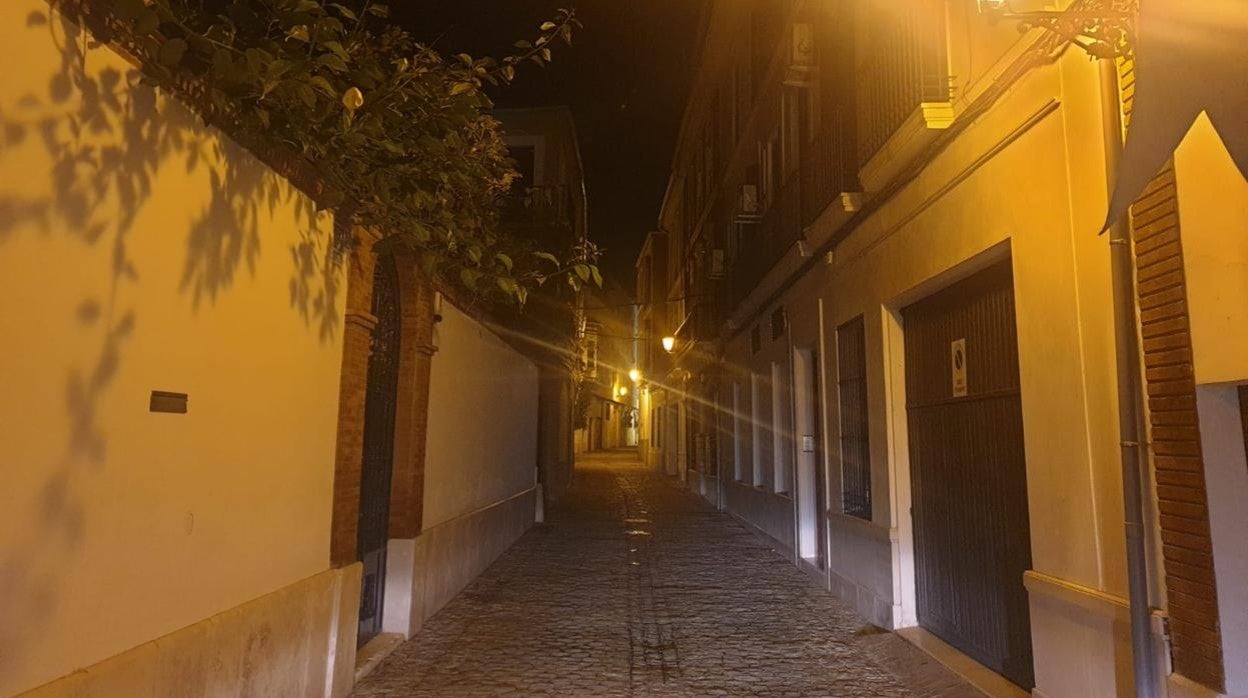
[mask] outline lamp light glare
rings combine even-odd
[[[627,395],[629,391],[627,386],[620,386],[618,389],[618,393],[621,398]]]
[[[670,353],[674,350],[675,346],[675,337],[671,336],[666,336],[662,338],[662,346],[666,352]]]
[[[635,383],[639,382],[641,378],[641,373],[639,369],[633,368],[628,373],[630,380]]]

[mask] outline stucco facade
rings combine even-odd
[[[140,85],[133,64],[108,46],[98,46],[41,0],[19,0],[0,7],[0,64],[11,66],[0,101],[0,334],[0,441],[5,444],[0,493],[0,695],[170,695],[184,693],[341,696],[349,693],[355,677],[362,599],[378,599],[378,632],[409,635],[531,526],[539,514],[539,366],[485,317],[469,315],[439,293],[401,253],[380,261],[372,246],[384,234],[337,225],[291,182],[215,129],[209,128],[173,97]],[[377,327],[389,320],[396,332],[394,378],[387,449],[370,453],[368,418]],[[371,511],[381,522],[381,577],[360,566],[361,489],[380,452],[386,460]],[[570,405],[567,393],[546,418],[570,470]],[[375,271],[384,261],[397,276],[389,318],[379,317]]]
[[[853,3],[785,3],[768,19],[763,11],[717,5],[712,8],[694,94],[689,102],[661,224],[668,237],[672,285],[666,306],[694,323],[695,311],[671,299],[714,296],[715,331],[689,337],[692,347],[678,347],[675,374],[686,379],[679,397],[690,406],[714,400],[714,418],[680,416],[674,434],[713,434],[719,459],[709,467],[695,467],[696,438],[682,438],[662,455],[697,490],[764,534],[871,621],[933,647],[920,590],[912,458],[928,445],[912,443],[916,357],[907,357],[907,311],[918,303],[1000,264],[1008,267],[1017,350],[1017,394],[1025,475],[1027,571],[1006,584],[1027,596],[1032,674],[1024,688],[1045,696],[1129,695],[1133,689],[1111,268],[1108,238],[1099,234],[1108,200],[1103,99],[1119,89],[1082,53],[1036,31],[1020,36],[1009,23],[991,23],[971,1],[949,0],[865,9]],[[1241,695],[1243,601],[1226,575],[1246,558],[1228,536],[1239,513],[1228,501],[1245,493],[1234,384],[1248,379],[1240,304],[1244,270],[1238,249],[1248,191],[1211,127],[1202,121],[1185,140],[1175,160],[1191,335],[1208,492],[1217,609],[1206,636],[1186,625],[1167,635],[1166,611],[1184,574],[1176,563],[1202,543],[1172,538],[1169,501],[1203,496],[1204,487],[1162,478],[1147,491],[1157,674],[1172,696],[1191,691]],[[914,69],[950,82],[948,92],[915,93],[909,110],[889,112],[879,95],[906,89],[890,71],[890,49],[913,41]],[[858,414],[841,414],[848,366],[837,365],[843,329],[858,320],[863,330],[863,435],[846,432]],[[1011,690],[1000,677],[954,650],[955,659],[989,690]],[[1149,362],[1149,376],[1180,380],[1185,365]],[[851,437],[867,445],[864,478],[846,445]],[[703,271],[703,257],[723,254],[730,267],[719,276]],[[1148,305],[1140,310],[1148,343],[1152,320],[1173,309]],[[746,57],[732,47],[771,40],[773,51]],[[1138,258],[1141,279],[1151,274],[1154,257]],[[867,509],[851,511],[849,495],[866,497]],[[965,352],[985,354],[1000,347],[963,345]],[[851,481],[870,483],[864,493],[849,492]],[[1215,658],[1183,663],[1193,650]]]

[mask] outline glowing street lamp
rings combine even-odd
[[[666,352],[670,353],[674,350],[676,341],[675,337],[671,336],[666,336],[661,339],[663,348]]]
[[[639,369],[633,367],[628,373],[630,380],[635,383],[640,382],[641,378],[641,373]]]
[[[618,393],[619,397],[623,398],[627,395],[629,391],[627,386],[620,386],[618,389]]]

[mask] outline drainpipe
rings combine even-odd
[[[1131,632],[1136,695],[1142,698],[1154,698],[1158,696],[1154,671],[1148,572],[1143,517],[1143,467],[1146,461],[1141,439],[1141,383],[1138,327],[1136,321],[1135,290],[1129,223],[1124,219],[1113,223],[1109,230],[1114,310],[1119,416]],[[1111,197],[1115,188],[1123,146],[1121,103],[1117,63],[1112,59],[1099,60],[1101,74],[1102,104],[1108,187]]]

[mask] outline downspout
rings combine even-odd
[[[1114,310],[1118,397],[1129,601],[1134,681],[1137,696],[1141,698],[1158,698],[1154,669],[1148,572],[1143,517],[1143,469],[1146,464],[1146,454],[1141,442],[1141,404],[1140,343],[1136,318],[1135,287],[1129,222],[1125,219],[1114,222],[1109,229]],[[1103,58],[1099,63],[1101,74],[1102,104],[1108,191],[1112,197],[1123,148],[1123,127],[1117,61]]]

